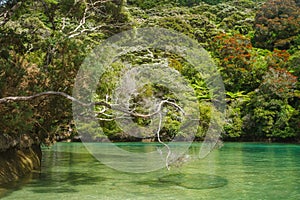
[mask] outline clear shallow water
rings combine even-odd
[[[45,200],[52,199],[81,199],[99,199],[103,200],[122,199],[191,199],[271,199],[300,199],[300,145],[238,143],[226,143],[221,149],[213,151],[207,158],[200,160],[193,160],[180,167],[173,167],[169,172],[165,169],[153,172],[140,174],[125,173],[106,167],[89,154],[83,145],[79,143],[59,143],[48,149],[44,149],[42,173],[33,174],[16,183],[0,187],[0,198],[8,200],[25,199],[32,200],[41,199]],[[155,144],[127,143],[122,143],[122,148],[133,151],[155,149]],[[190,153],[195,155],[199,150],[199,144],[193,144]]]

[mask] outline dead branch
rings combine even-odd
[[[100,105],[104,106],[108,108],[111,108],[111,105],[106,102],[102,101],[101,102],[97,102],[85,103],[63,92],[47,91],[48,92],[44,92],[29,96],[23,96],[5,97],[0,99],[0,104],[3,103],[15,102],[22,101],[27,101],[38,98],[39,97],[53,95],[65,97],[73,102],[78,103],[78,104],[83,106],[88,107],[96,105]]]
[[[91,32],[95,31],[100,28],[102,27],[102,25],[88,28],[85,26],[86,22],[90,17],[93,14],[90,14],[94,11],[98,11],[98,12],[100,11],[96,8],[97,4],[103,4],[109,1],[110,0],[101,0],[103,1],[98,1],[94,2],[90,1],[90,2],[85,1],[86,8],[85,9],[82,17],[80,21],[78,26],[72,31],[68,33],[68,38],[72,38],[80,35],[83,33],[87,32]],[[74,5],[77,3],[75,0]]]
[[[159,104],[157,110],[151,113],[147,114],[143,114],[135,112],[129,111],[125,108],[123,108],[117,105],[114,105],[110,104],[106,101],[90,102],[92,103],[85,103],[63,92],[48,91],[46,92],[42,92],[34,95],[28,96],[17,96],[5,97],[0,99],[0,104],[5,103],[14,102],[27,101],[35,99],[44,96],[48,96],[52,95],[65,97],[67,99],[80,105],[85,107],[98,106],[103,106],[110,109],[122,112],[129,115],[133,117],[148,118],[149,118],[160,113],[164,104],[168,104],[173,106],[178,109],[184,114],[184,110],[178,105],[175,103],[168,100],[162,100]],[[102,114],[106,111],[105,107],[104,109],[97,113],[98,114]]]
[[[76,31],[78,30],[70,32],[74,34],[70,34],[68,37],[68,38],[72,38],[80,35],[83,33],[87,32],[91,32],[96,31],[96,30],[101,28],[102,27],[104,26],[102,25],[100,25],[95,27],[89,28],[85,28],[77,32]]]
[[[83,16],[79,23],[79,24],[74,30],[69,33],[72,34],[76,32],[83,26],[84,26],[84,25],[86,22],[86,17],[88,16],[86,16],[89,9],[89,8],[87,5],[83,14]],[[69,37],[70,39],[70,36]]]
[[[108,102],[108,98],[106,96],[106,101],[94,102],[89,103],[85,103],[63,92],[47,91],[48,92],[44,92],[29,96],[17,96],[5,97],[0,99],[0,104],[5,103],[16,102],[27,101],[35,99],[44,96],[48,96],[52,95],[61,96],[65,98],[82,106],[87,107],[99,105],[104,107],[101,111],[95,112],[95,116],[98,120],[105,121],[111,121],[123,118],[130,118],[134,117],[149,118],[155,116],[153,115],[158,115],[159,117],[159,121],[158,128],[156,132],[156,136],[159,143],[166,147],[168,151],[167,155],[165,159],[165,164],[167,169],[170,170],[170,164],[169,159],[172,153],[170,147],[166,143],[161,140],[160,135],[161,128],[162,124],[162,109],[164,104],[168,104],[176,108],[182,112],[185,115],[184,111],[180,106],[175,103],[168,100],[162,100],[158,105],[156,111],[153,112],[148,114],[142,114],[131,111],[129,111],[125,108],[122,108],[118,106],[109,104]],[[110,109],[123,112],[124,114],[121,116],[115,116],[106,114],[107,108]],[[103,115],[106,117],[110,117],[108,118],[102,118],[98,116]]]

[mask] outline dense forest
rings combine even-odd
[[[179,0],[96,0],[7,0],[0,2],[0,98],[11,96],[28,96],[47,91],[54,91],[72,95],[76,75],[84,60],[94,48],[109,37],[127,30],[145,27],[161,27],[179,32],[195,40],[207,50],[214,61],[222,77],[226,91],[226,118],[223,127],[222,140],[300,142],[300,86],[299,82],[300,72],[300,1],[296,0]],[[25,101],[2,101],[0,105],[0,148],[5,149],[14,146],[29,146],[34,143],[50,144],[59,136],[72,138],[78,134],[72,118],[72,101],[62,96],[54,95],[45,95]],[[135,52],[121,59],[137,64],[157,62],[158,58],[167,59],[169,66],[180,73],[194,90],[199,102],[199,126],[196,136],[197,141],[203,139],[213,113],[210,103],[211,95],[202,76],[182,57],[153,50],[154,58],[147,57],[148,52]],[[96,98],[110,100],[110,96],[124,67],[123,62],[116,62],[111,65],[111,70],[104,74],[97,89]],[[99,116],[99,122],[107,137],[114,141],[132,141],[137,139],[123,133],[114,120],[101,120],[113,112],[109,110]],[[176,109],[166,115],[166,122],[160,133],[166,141],[178,134],[179,121],[176,117]],[[172,97],[168,91],[156,85],[147,86],[141,96],[158,95]],[[147,120],[135,118],[136,123],[142,125],[148,124]],[[92,128],[95,124],[91,124],[87,129]],[[164,91],[164,95],[157,92]],[[101,136],[94,136],[100,140]]]

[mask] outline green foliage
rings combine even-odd
[[[133,26],[140,27],[157,26],[175,30],[195,39],[209,51],[219,67],[226,87],[227,115],[224,127],[224,139],[264,140],[268,138],[277,139],[300,139],[300,102],[300,87],[299,83],[300,71],[300,28],[299,1],[285,0],[270,0],[261,6],[262,0],[257,1],[245,0],[236,1],[208,0],[145,0],[128,0],[104,1],[47,0],[41,1],[23,0],[25,1],[8,1],[0,7],[0,97],[24,95],[29,95],[48,90],[61,91],[71,94],[77,71],[88,53],[105,39],[114,34],[129,29]],[[71,103],[67,100],[57,97],[49,97],[21,103],[0,104],[0,123],[1,133],[16,139],[23,133],[28,133],[32,139],[47,144],[54,140],[55,134],[74,135],[75,131],[72,122]],[[211,116],[221,115],[213,107],[210,101],[211,95],[201,74],[182,58],[162,51],[152,50],[152,58],[147,51],[129,53],[110,65],[100,80],[94,100],[104,99],[112,94],[125,70],[124,62],[134,65],[157,63],[163,59],[167,59],[169,67],[179,72],[188,82],[199,102],[199,126],[196,139],[203,139],[210,125]],[[90,140],[101,140],[107,136],[110,140],[137,140],[124,134],[116,121],[100,121],[85,124],[83,128],[95,133]],[[146,84],[139,92],[140,96],[131,99],[138,112],[148,114],[143,98],[176,99],[175,95],[162,86]],[[166,106],[167,111],[161,133],[162,138],[167,141],[178,135],[184,136],[180,129],[180,114],[173,106]],[[149,119],[133,118],[136,124],[145,127],[149,124]],[[109,111],[98,115],[99,119],[108,119],[114,112]],[[99,130],[99,125],[104,130],[105,136]],[[104,108],[100,106],[95,109],[99,112]],[[221,126],[221,119],[216,119]],[[113,101],[108,97],[108,103]]]
[[[196,139],[204,139],[205,136],[207,131],[208,131],[210,124],[211,117],[213,113],[211,104],[209,103],[204,102],[199,104],[199,110],[200,114],[199,125],[196,136]]]
[[[235,100],[228,105],[226,112],[226,121],[224,126],[224,130],[225,132],[224,137],[225,139],[230,138],[234,138],[241,137],[243,134],[243,122],[241,110],[242,105],[246,105],[244,104],[242,104],[238,98],[237,100]]]
[[[188,36],[192,38],[193,38],[193,29],[189,22],[184,19],[180,17],[163,17],[158,23],[161,27],[169,29],[172,29],[179,32],[183,33]]]
[[[289,59],[288,64],[287,62],[288,69],[292,74],[298,77],[298,81],[299,81],[300,73],[300,67],[299,69],[300,63],[300,51],[298,51],[292,55]]]
[[[71,94],[77,71],[89,51],[104,38],[123,29],[122,25],[128,19],[123,9],[123,4],[115,4],[105,5],[100,2],[96,3],[92,8],[87,6],[85,1],[62,0],[62,1],[51,0],[43,1],[36,1],[27,0],[17,3],[9,0],[5,6],[1,6],[1,13],[7,11],[9,15],[0,15],[0,23],[3,23],[0,28],[0,41],[1,45],[0,50],[0,97],[8,96],[29,95],[45,91],[59,91]],[[49,97],[47,98],[41,98],[24,103],[10,104],[3,104],[0,108],[1,117],[0,126],[2,130],[1,134],[9,135],[12,139],[18,142],[20,134],[29,134],[32,140],[38,143],[42,143],[49,144],[54,140],[55,134],[61,134],[67,136],[74,133],[74,128],[69,129],[65,127],[72,127],[72,121],[71,102],[61,97]],[[111,26],[105,26],[101,31],[93,30],[99,34],[97,35],[90,34],[91,31],[83,31],[82,27],[86,29],[102,25],[108,23],[112,24]],[[85,25],[79,26],[85,16]],[[114,24],[118,24],[114,30]]]
[[[143,9],[149,9],[153,8],[158,7],[169,5],[173,5],[184,6],[190,7],[198,5],[202,3],[206,3],[211,5],[215,5],[222,2],[222,0],[127,0],[128,5],[132,5],[137,6]]]
[[[212,5],[215,5],[222,2],[222,0],[177,0],[178,4],[182,6],[186,6],[190,7],[193,6],[198,5],[202,2]]]
[[[256,91],[251,94],[251,99],[246,109],[248,120],[247,133],[251,132],[253,139],[270,137],[275,138],[286,138],[295,136],[295,130],[290,124],[297,113],[297,112],[293,106],[289,104],[289,99],[293,99],[293,90],[297,81],[295,76],[291,75],[290,73],[283,69],[276,69],[270,68],[264,77],[263,81],[260,86]]]

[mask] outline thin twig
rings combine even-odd
[[[159,114],[159,123],[157,133],[158,142],[161,144],[162,144],[168,149],[168,153],[165,160],[165,164],[167,169],[170,170],[169,162],[169,158],[171,154],[171,150],[169,146],[160,139],[160,133],[162,121],[162,116],[160,112]]]

